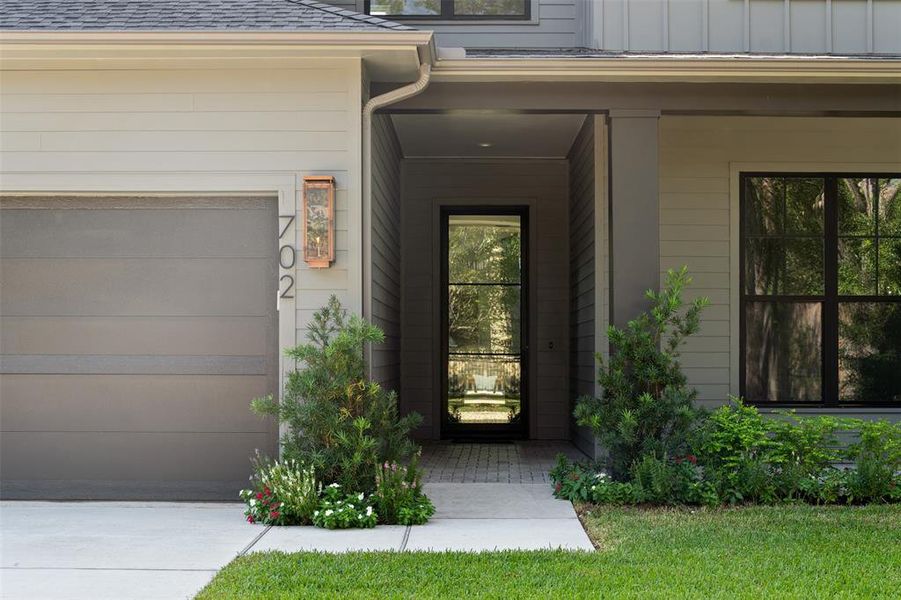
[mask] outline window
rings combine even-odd
[[[741,392],[750,402],[807,405],[901,405],[901,174],[864,176],[835,174],[743,174],[741,178],[741,317]]]
[[[393,19],[401,18],[446,20],[515,19],[530,19],[531,0],[367,0],[365,7],[367,14]]]

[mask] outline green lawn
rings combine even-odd
[[[901,587],[901,506],[842,507],[821,508],[804,506],[761,507],[711,511],[614,509],[582,506],[583,517],[600,551],[593,553],[542,552],[460,553],[362,553],[346,555],[264,553],[248,555],[231,563],[200,593],[199,598],[640,598],[897,598]]]

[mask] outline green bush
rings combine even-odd
[[[387,462],[406,463],[417,450],[408,433],[419,424],[421,417],[414,413],[402,417],[398,416],[397,396],[365,378],[364,347],[383,342],[385,336],[377,327],[356,316],[348,317],[336,298],[332,295],[327,306],[316,312],[307,332],[308,342],[286,351],[302,367],[289,373],[281,403],[271,396],[254,400],[252,406],[258,413],[274,415],[289,427],[281,442],[284,456],[313,467],[319,480],[338,483],[345,489],[369,493],[375,489],[375,466]]]
[[[303,525],[311,523],[314,512],[318,506],[320,487],[317,482],[312,468],[303,466],[293,459],[287,459],[283,461],[270,461],[257,455],[254,461],[254,473],[251,478],[252,488],[241,490],[240,496],[246,505],[245,514],[248,522],[275,525]]]
[[[414,456],[410,465],[406,467],[395,463],[387,463],[377,466],[376,475],[376,488],[374,497],[381,522],[388,524],[415,525],[424,524],[434,513],[435,509],[432,503],[422,492],[421,476],[418,469],[418,456]]]
[[[608,335],[613,352],[608,361],[598,354],[598,380],[603,391],[601,398],[583,397],[578,402],[574,413],[578,424],[590,427],[598,440],[609,452],[613,477],[618,480],[626,480],[634,463],[649,455],[664,460],[668,457],[685,454],[688,436],[702,412],[694,406],[696,392],[688,387],[678,360],[680,346],[686,337],[698,331],[700,311],[708,304],[707,298],[698,298],[685,309],[682,297],[684,289],[691,281],[684,267],[679,271],[669,270],[663,292],[646,292],[653,308],[628,323],[626,329],[608,327]]]
[[[848,458],[855,461],[856,467],[850,474],[848,483],[850,502],[861,502],[898,501],[901,494],[899,489],[901,470],[901,423],[891,423],[885,420],[862,422],[859,429],[859,440],[848,448]]]
[[[345,494],[339,484],[333,483],[325,488],[322,493],[322,497],[317,510],[313,514],[313,524],[319,527],[330,529],[369,528],[376,527],[378,516],[373,506],[372,498],[366,496],[363,492]]]
[[[732,398],[732,403],[719,408],[709,415],[696,435],[693,444],[695,452],[706,469],[707,477],[715,486],[718,494],[724,501],[732,503],[745,502],[770,502],[775,499],[776,493],[770,462],[770,454],[774,444],[769,434],[772,421],[764,418],[755,407],[743,404],[739,398]]]
[[[808,482],[824,476],[828,469],[843,459],[842,447],[837,436],[837,431],[852,429],[856,424],[855,420],[838,418],[829,416],[799,417],[792,411],[780,413],[784,417],[766,421],[772,438],[767,460],[773,465],[776,493],[780,498],[793,499],[802,493],[802,482]],[[835,480],[830,474],[826,476],[829,481]]]

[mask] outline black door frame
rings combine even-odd
[[[440,370],[439,402],[441,413],[441,438],[446,439],[523,439],[528,437],[529,429],[530,389],[529,355],[530,349],[529,339],[530,323],[529,297],[530,293],[529,205],[441,205],[440,210],[441,261],[440,286]],[[448,384],[447,367],[449,358],[448,341],[448,289],[449,283],[448,260],[448,225],[450,215],[492,215],[520,217],[521,254],[520,333],[521,346],[520,361],[520,412],[517,424],[461,424],[451,422],[448,418]]]

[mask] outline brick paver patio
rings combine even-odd
[[[548,482],[548,472],[553,466],[557,454],[562,453],[573,459],[586,459],[585,455],[568,442],[556,442],[528,441],[523,442],[489,443],[469,443],[439,442],[423,444],[422,465],[425,483],[506,483],[527,484]]]

